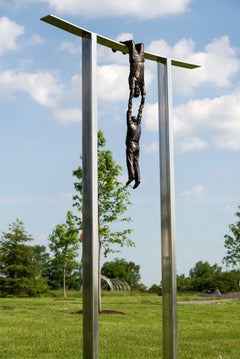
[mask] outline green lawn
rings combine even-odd
[[[65,300],[58,298],[0,298],[0,359],[27,359],[31,358],[38,359],[60,359],[64,358],[73,359],[82,358],[82,315],[77,313],[82,307],[81,299],[75,296]],[[107,293],[102,296],[103,310],[112,310],[124,312],[124,315],[116,314],[101,314],[99,318],[99,359],[147,359],[162,358],[162,348],[161,297],[150,295],[143,295],[119,293]],[[239,359],[240,317],[240,300],[235,299],[230,301],[221,301],[210,304],[178,304],[178,347],[179,359]]]

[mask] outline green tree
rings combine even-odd
[[[47,253],[46,248],[44,245],[35,245],[32,247],[33,253],[33,261],[35,264],[37,268],[39,273],[40,273],[42,278],[44,278],[48,279],[50,274],[49,272],[50,268],[50,255],[51,254]]]
[[[117,258],[113,260],[115,261],[106,262],[103,264],[101,272],[102,274],[111,279],[118,279],[126,281],[132,289],[137,289],[141,288],[140,278],[141,280],[140,271],[140,266],[135,264],[134,262],[128,262],[124,259],[119,259]]]
[[[161,284],[157,285],[159,284],[154,284],[148,289],[148,293],[155,294],[156,294],[160,296],[162,295],[162,288]]]
[[[46,279],[42,278],[40,269],[34,258],[34,246],[27,245],[28,242],[32,241],[32,237],[25,231],[23,223],[17,219],[16,221],[9,225],[9,232],[3,232],[0,242],[0,291],[2,296],[12,295],[17,296],[34,296],[46,291],[48,288],[46,283]]]
[[[238,219],[235,224],[230,224],[229,227],[231,234],[232,235],[228,234],[224,235],[225,241],[224,245],[227,251],[226,255],[223,259],[223,262],[227,265],[231,265],[234,267],[240,264],[240,207],[239,205],[239,210],[235,214]]]
[[[177,275],[177,292],[181,292],[188,291],[192,290],[191,285],[191,279],[189,277],[185,277],[185,275],[183,274],[179,275]]]
[[[123,229],[116,231],[113,230],[113,224],[126,222],[130,222],[130,218],[124,216],[124,214],[131,203],[129,199],[130,194],[126,186],[123,186],[119,179],[123,169],[114,160],[111,151],[104,148],[107,142],[101,129],[98,133],[98,205],[98,231],[99,251],[98,256],[99,260],[98,265],[99,273],[98,277],[100,282],[101,270],[101,263],[100,263],[102,251],[105,258],[110,252],[119,252],[116,246],[133,246],[134,242],[129,239],[130,229]],[[81,216],[82,210],[82,167],[80,166],[73,172],[73,176],[78,180],[73,184],[77,193],[73,198],[74,202],[74,206],[76,206]],[[99,312],[101,310],[100,285],[99,286]],[[80,229],[82,227],[82,220],[80,217],[79,222]]]
[[[72,213],[68,210],[66,218],[66,223],[57,225],[49,237],[50,242],[49,247],[54,256],[52,260],[51,268],[57,272],[58,274],[62,273],[62,277],[64,300],[67,296],[66,289],[66,284],[67,274],[71,273],[79,267],[79,264],[76,259],[78,255],[79,243],[79,231],[76,225],[75,219]]]
[[[190,269],[190,286],[193,291],[206,292],[211,292],[215,290],[216,288],[216,279],[223,269],[216,264],[215,263],[212,267],[206,260],[205,262],[201,261],[198,261],[192,269]]]

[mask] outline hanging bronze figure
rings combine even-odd
[[[126,184],[127,186],[133,181],[135,181],[133,188],[137,188],[140,183],[140,178],[139,159],[140,149],[139,144],[141,133],[141,125],[142,113],[145,101],[146,94],[144,76],[144,44],[142,43],[135,44],[134,40],[129,40],[125,41],[119,41],[128,47],[129,51],[129,57],[130,69],[128,81],[129,83],[129,93],[128,108],[126,116],[127,123],[126,146],[126,159],[128,171],[128,180]],[[132,116],[132,104],[133,98],[137,98],[141,95],[141,99],[139,107],[137,116]]]

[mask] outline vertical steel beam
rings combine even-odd
[[[159,117],[159,140],[160,162],[160,191],[161,213],[161,241],[162,263],[162,300],[163,340],[163,359],[177,359],[177,319],[176,286],[175,234],[174,196],[174,177],[173,154],[173,145],[171,123],[171,103],[172,99],[171,88],[171,61],[167,58],[165,63],[158,62],[158,95]]]
[[[82,39],[82,164],[83,172],[82,176],[83,190],[83,211],[82,215],[83,227],[83,359],[94,359],[98,358],[98,264],[98,178],[97,163],[98,159],[97,154],[97,95],[96,91],[97,45],[96,34],[88,33]]]

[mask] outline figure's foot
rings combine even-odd
[[[133,189],[134,189],[138,187],[140,183],[139,179],[138,181],[135,181],[135,183],[133,187]]]
[[[133,45],[134,43],[134,41],[132,40],[128,40],[124,41],[121,41],[119,42],[127,46],[128,47]]]
[[[128,178],[130,179],[126,182],[126,186],[127,186],[135,179],[133,178]]]

